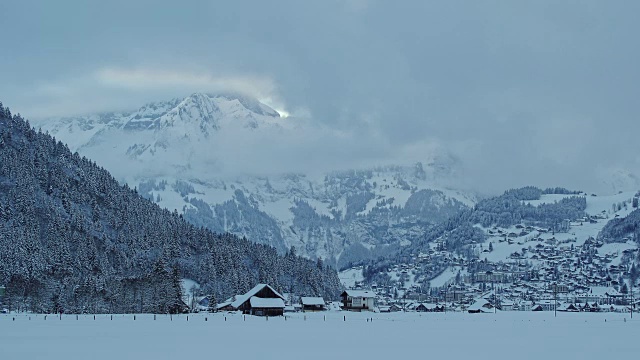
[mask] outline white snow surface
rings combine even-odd
[[[364,279],[362,266],[357,268],[353,268],[341,271],[338,275],[341,282],[346,288],[352,288],[356,286],[356,282],[362,282]]]
[[[188,279],[181,279],[181,285],[183,297],[183,300],[187,305],[191,305],[192,299],[192,288],[199,289],[200,285],[196,282],[194,280]]]
[[[559,313],[555,319],[552,312],[500,312],[496,314],[440,313],[419,314],[415,313],[354,313],[329,311],[320,313],[308,313],[266,318],[223,313],[211,314],[196,314],[176,316],[158,315],[156,320],[150,315],[114,315],[111,321],[109,315],[79,315],[63,315],[61,320],[50,314],[45,321],[43,315],[0,315],[0,355],[1,359],[99,360],[212,358],[319,359],[340,359],[351,357],[378,359],[414,358],[428,355],[456,359],[486,358],[499,359],[547,359],[570,358],[585,360],[599,360],[612,357],[634,358],[640,348],[636,339],[640,329],[640,321],[636,318],[630,320],[628,314],[602,313]],[[356,334],[367,341],[356,341],[348,334]]]
[[[460,267],[450,267],[445,270],[441,274],[430,281],[430,287],[441,287],[445,285],[455,278],[459,270],[462,276],[468,273]]]

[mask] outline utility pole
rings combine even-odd
[[[493,283],[494,293],[494,314],[497,314],[497,299],[496,292],[495,279]]]
[[[447,296],[448,291],[448,284],[445,288],[444,306],[444,311],[446,315]]]
[[[554,317],[557,317],[557,283],[554,282],[553,286],[554,288]]]

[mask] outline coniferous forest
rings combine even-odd
[[[6,286],[5,303],[13,309],[41,312],[68,312],[114,313],[143,312],[164,313],[181,311],[186,305],[182,304],[180,278],[193,279],[200,284],[202,293],[220,301],[232,295],[245,292],[257,283],[269,283],[278,290],[300,295],[335,297],[341,287],[335,270],[318,261],[313,261],[297,256],[292,250],[281,256],[273,247],[256,244],[229,234],[218,234],[189,224],[177,213],[162,209],[127,186],[119,184],[108,172],[91,160],[69,151],[67,146],[49,135],[31,128],[28,122],[18,115],[13,115],[0,102],[0,283]]]

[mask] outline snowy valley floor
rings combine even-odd
[[[0,359],[47,359],[51,360],[86,359],[252,359],[341,359],[354,357],[360,359],[386,359],[444,357],[448,359],[584,359],[635,358],[640,351],[640,316],[631,320],[628,314],[604,313],[559,313],[557,318],[550,312],[506,312],[494,314],[476,314],[456,313],[438,314],[398,313],[392,314],[327,312],[323,313],[288,315],[286,320],[282,317],[261,318],[234,314],[196,314],[174,316],[158,315],[155,322],[152,315],[124,315],[102,315],[81,315],[63,315],[61,320],[54,315],[17,315],[0,315]]]

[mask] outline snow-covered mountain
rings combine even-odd
[[[188,221],[222,232],[231,232],[285,251],[293,247],[298,252],[312,258],[320,257],[331,263],[341,266],[361,259],[393,252],[420,237],[432,226],[465,207],[475,204],[475,195],[445,188],[458,173],[457,159],[444,151],[425,154],[423,162],[345,171],[331,171],[318,174],[289,173],[262,175],[229,175],[223,172],[225,161],[243,146],[243,140],[258,134],[264,136],[297,137],[303,125],[290,118],[281,118],[276,111],[254,99],[232,94],[212,95],[197,93],[184,98],[148,104],[133,112],[108,113],[68,118],[48,119],[35,124],[65,143],[72,149],[103,165],[117,177],[162,206],[182,212]]]

